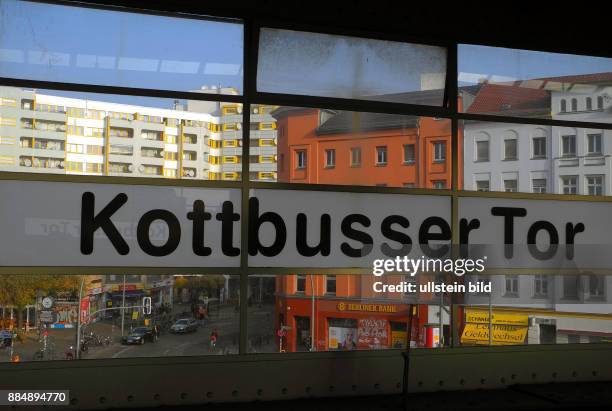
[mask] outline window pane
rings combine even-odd
[[[0,290],[3,296],[0,324],[3,345],[8,344],[0,358],[0,362],[15,361],[16,357],[21,361],[69,360],[77,356],[81,359],[102,359],[139,357],[194,356],[220,354],[238,354],[239,314],[235,307],[238,302],[239,281],[237,276],[219,275],[43,275],[17,275],[5,274],[0,277]],[[80,326],[80,350],[77,354],[77,330]]]
[[[275,156],[276,162],[264,165],[272,168],[273,178],[266,179],[271,181],[314,184],[363,185],[376,186],[429,188],[450,187],[452,182],[450,120],[436,118],[291,107],[277,107],[270,113],[277,126],[275,130],[251,131],[250,160],[251,180],[261,180],[262,165],[260,160],[263,155]],[[274,142],[272,146],[261,146],[263,138]]]
[[[612,336],[612,320],[607,313],[609,305],[607,285],[609,277],[602,275],[504,275],[476,276],[468,274],[465,278],[467,285],[474,287],[479,284],[491,284],[491,292],[483,292],[477,288],[465,295],[466,306],[461,307],[464,321],[460,330],[461,345],[525,345],[608,342]]]
[[[547,118],[576,121],[609,122],[611,117],[607,109],[612,103],[608,90],[612,83],[612,58],[605,58],[470,45],[460,45],[458,51],[459,81],[462,110],[471,113]]]
[[[450,338],[448,297],[436,295],[430,291],[401,292],[375,292],[372,286],[378,281],[387,285],[411,284],[417,288],[433,280],[432,275],[420,274],[415,277],[400,275],[388,275],[379,278],[368,275],[301,275],[283,274],[279,275],[253,275],[249,277],[248,351],[258,353],[320,351],[400,349],[406,348],[409,334],[412,348],[430,348],[449,344]],[[413,308],[412,328],[409,332],[411,303]],[[430,318],[436,318],[435,323],[431,322]]]
[[[267,92],[382,101],[438,106],[442,105],[445,83],[446,61],[446,49],[441,47],[298,31],[264,28],[260,31],[257,82],[258,91]]]
[[[0,39],[0,75],[6,77],[63,82],[188,91],[221,94],[242,94],[243,28],[241,24],[140,14],[9,0],[5,0],[0,7],[0,25],[3,29]]]
[[[465,121],[460,129],[460,158],[463,163],[463,179],[461,188],[468,190],[513,191],[525,193],[579,194],[586,195],[609,195],[612,191],[609,186],[611,182],[607,157],[612,154],[607,141],[612,135],[608,130],[564,127],[533,124],[517,124],[481,121]]]
[[[50,90],[30,90],[12,87],[0,86],[0,95],[9,97],[17,102],[16,106],[0,106],[0,118],[12,120],[12,125],[0,124],[0,171],[11,171],[62,174],[86,174],[97,175],[176,178],[206,180],[240,180],[242,156],[242,121],[241,106],[237,104],[197,101],[81,93]]]

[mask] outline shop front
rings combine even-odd
[[[360,301],[331,299],[319,299],[314,301],[314,325],[311,321],[313,309],[312,305],[313,301],[308,298],[287,298],[277,300],[278,328],[284,328],[287,333],[279,333],[283,349],[289,352],[304,351],[310,348],[312,331],[314,328],[314,336],[315,350],[320,351],[353,350],[370,350],[396,348],[405,348],[408,336],[409,304],[392,304],[364,303]],[[418,328],[417,322],[413,321],[413,331]],[[413,339],[417,332],[413,332]]]

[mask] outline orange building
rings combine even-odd
[[[450,188],[452,180],[451,155],[451,120],[389,114],[346,112],[319,109],[279,108],[272,114],[277,118],[278,140],[278,182],[321,184],[371,185],[395,187],[430,188]]]
[[[290,275],[277,277],[276,288],[276,306],[278,329],[285,327],[286,331],[282,341],[282,348],[289,352],[308,350],[311,342],[310,336],[314,328],[316,351],[335,350],[404,348],[407,340],[407,329],[409,321],[409,306],[403,302],[401,293],[386,294],[376,293],[372,289],[373,282],[378,280],[370,276],[350,275]],[[412,340],[416,342],[419,338],[418,312],[413,319]],[[384,282],[397,284],[403,279],[399,276],[387,276]],[[311,318],[315,319],[313,325]]]
[[[380,186],[397,187],[450,189],[452,182],[451,149],[451,121],[446,119],[375,113],[363,113],[307,108],[281,107],[271,114],[277,119],[278,139],[278,181],[295,183]],[[401,293],[387,294],[375,293],[372,288],[373,282],[381,280],[370,276],[346,275],[289,275],[277,277],[276,292],[277,330],[283,329],[281,345],[287,351],[309,350],[310,336],[314,329],[316,350],[395,348],[406,347],[409,307]],[[416,307],[411,340],[420,345],[425,345],[425,328],[428,324],[428,306],[422,305]],[[385,283],[397,283],[405,278],[384,276]],[[463,147],[461,134],[458,147]]]

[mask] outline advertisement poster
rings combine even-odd
[[[389,348],[389,340],[388,323],[386,319],[359,319],[358,328],[358,349],[372,349]]]
[[[356,337],[357,333],[357,329],[352,328],[336,327],[329,327],[329,349],[338,350],[351,350],[357,348]]]

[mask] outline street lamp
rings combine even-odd
[[[79,291],[79,295],[77,309],[78,314],[77,317],[77,326],[76,347],[76,351],[75,358],[78,359],[80,358],[80,350],[81,328],[81,305],[83,289],[84,288],[85,276],[83,276],[81,280]]]

